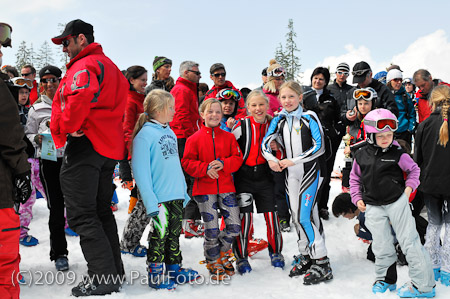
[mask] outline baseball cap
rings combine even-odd
[[[367,73],[371,71],[370,65],[366,62],[364,61],[360,61],[362,62],[359,62],[354,65],[352,73],[353,77],[353,83],[362,83],[365,79],[367,75]]]
[[[39,71],[39,77],[41,78],[46,75],[53,75],[58,78],[60,78],[62,74],[62,72],[58,67],[50,65],[48,65],[44,67]]]
[[[74,35],[82,34],[87,35],[93,35],[93,26],[90,24],[83,21],[79,19],[77,19],[68,23],[65,28],[62,34],[53,38],[52,37],[52,42],[57,45],[61,44],[63,40],[64,40],[68,37]]]

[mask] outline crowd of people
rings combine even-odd
[[[89,273],[71,290],[74,296],[104,295],[120,291],[120,279],[126,276],[121,254],[129,254],[146,259],[150,288],[170,290],[199,277],[198,271],[183,267],[179,238],[203,237],[205,262],[212,279],[220,281],[237,273],[244,274],[253,271],[248,257],[254,251],[253,212],[264,214],[267,230],[267,246],[272,267],[285,268],[282,232],[289,232],[292,224],[297,234],[299,255],[295,255],[289,277],[303,276],[303,285],[314,285],[334,279],[322,221],[329,219],[330,184],[339,147],[344,140],[345,166],[342,170],[342,192],[332,203],[333,216],[359,220],[354,233],[369,245],[367,258],[375,262],[375,281],[372,288],[373,294],[397,290],[397,265],[409,265],[410,282],[398,288],[399,297],[435,297],[435,281],[450,286],[450,218],[448,209],[450,176],[445,166],[450,162],[448,120],[450,85],[432,77],[426,69],[418,69],[411,78],[406,78],[398,64],[374,75],[368,62],[358,62],[351,68],[345,61],[336,66],[334,82],[328,68],[319,66],[311,73],[311,86],[303,86],[294,81],[287,81],[285,68],[273,59],[262,71],[262,86],[253,90],[236,88],[227,78],[226,67],[221,63],[214,63],[209,70],[212,88],[201,82],[200,65],[193,61],[182,61],[177,81],[171,77],[172,60],[161,55],[154,58],[152,80],[148,85],[148,70],[136,64],[121,72],[103,52],[101,45],[95,42],[93,25],[78,19],[68,23],[62,33],[52,39],[70,58],[65,74],[56,66],[48,65],[38,71],[31,65],[23,66],[20,73],[13,67],[3,67],[0,83],[0,167],[1,179],[0,216],[0,297],[17,299],[21,290],[11,274],[19,271],[19,246],[35,246],[40,242],[29,233],[33,205],[39,195],[47,200],[49,209],[50,257],[57,271],[68,271],[69,265],[66,234],[78,236]],[[115,218],[113,173],[118,166],[122,187],[130,190],[129,215],[120,239]],[[11,26],[0,22],[0,48],[11,46]],[[148,224],[151,228],[146,246],[139,243]],[[354,86],[346,82],[351,72]],[[420,212],[426,208],[427,220]]]

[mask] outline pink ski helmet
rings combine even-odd
[[[379,108],[371,111],[366,115],[363,121],[364,127],[366,133],[379,133],[392,131],[393,132],[397,130],[398,126],[398,121],[396,117],[392,112],[388,110],[383,108]]]

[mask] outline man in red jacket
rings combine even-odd
[[[207,92],[205,96],[205,100],[209,98],[215,98],[218,92],[223,89],[227,88],[231,88],[237,91],[241,95],[240,99],[238,103],[238,110],[236,115],[236,119],[244,118],[248,115],[245,106],[245,102],[241,92],[229,81],[226,80],[226,73],[224,65],[221,63],[216,63],[211,66],[210,71],[210,79],[214,82],[214,86]]]
[[[178,150],[180,160],[183,157],[186,139],[195,133],[201,125],[201,121],[198,109],[198,84],[201,77],[198,63],[191,61],[183,61],[180,66],[180,76],[170,93],[175,97],[175,114],[170,126],[177,136]],[[183,230],[186,237],[202,236],[201,229],[198,233],[199,228],[195,222],[195,219],[200,219],[200,213],[194,200],[190,200],[185,209],[183,219]],[[185,177],[188,188],[188,195],[192,195],[193,178],[184,172]]]
[[[426,69],[420,69],[415,72],[413,76],[413,80],[415,84],[419,89],[416,93],[416,98],[418,98],[418,108],[419,124],[427,118],[428,118],[432,111],[431,105],[429,103],[429,98],[434,87],[441,85],[445,85],[450,86],[450,84],[443,82],[438,79],[433,79],[431,75]]]
[[[120,283],[111,279],[125,276],[121,256],[116,222],[110,207],[113,191],[111,187],[112,176],[116,161],[124,158],[124,135],[122,125],[128,87],[128,82],[113,62],[103,54],[101,45],[94,42],[93,26],[78,19],[68,23],[63,33],[52,39],[53,43],[63,45],[63,51],[68,54],[70,61],[67,65],[67,72],[61,81],[52,104],[51,131],[56,147],[59,148],[67,144],[60,174],[61,187],[63,192],[69,226],[80,235],[80,243],[88,268],[88,277],[71,290],[74,296],[98,295],[110,294],[119,290]]]

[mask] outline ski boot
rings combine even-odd
[[[196,221],[192,219],[183,219],[182,222],[183,234],[184,232],[185,238],[189,239],[193,237],[203,237],[204,235],[204,231],[203,226],[200,221]]]
[[[19,242],[21,245],[29,247],[38,245],[39,243],[38,239],[30,235],[28,235],[24,236],[26,237],[20,238]]]
[[[182,284],[193,281],[200,277],[197,271],[194,270],[190,268],[183,268],[182,269],[181,264],[173,264],[169,265],[166,265],[167,275],[168,273],[169,278],[177,284]]]
[[[211,277],[211,279],[219,281],[223,280],[226,275],[227,275],[223,266],[221,262],[221,258],[218,259],[213,261],[208,261],[206,266],[210,273]]]
[[[77,297],[82,296],[104,295],[113,293],[114,292],[119,292],[120,288],[120,283],[100,283],[94,279],[90,278],[84,277],[80,283],[75,287],[71,291],[73,296]]]
[[[280,224],[280,228],[282,232],[290,232],[291,230],[291,228],[289,222],[285,219],[280,219],[279,224]]]
[[[136,245],[134,248],[130,249],[121,249],[121,253],[124,254],[130,254],[136,257],[145,257],[147,254],[147,249],[145,246],[141,245]]]
[[[327,281],[333,279],[332,270],[330,266],[329,259],[326,257],[323,258],[313,260],[312,264],[310,268],[305,275],[303,284],[304,283],[306,285],[317,284],[321,282]]]
[[[283,269],[285,265],[285,263],[283,255],[280,253],[269,253],[269,254],[271,261],[272,266],[276,268],[281,268]]]
[[[289,277],[293,277],[303,275],[309,270],[312,264],[312,261],[308,254],[305,256],[301,254],[300,255],[294,256],[294,260],[292,263],[293,268],[291,270],[289,274]]]
[[[440,268],[435,268],[433,269],[434,277],[435,281],[439,281],[440,277],[441,277],[441,273]]]
[[[231,276],[235,274],[235,270],[231,261],[230,260],[230,255],[225,252],[221,252],[220,255],[220,260],[227,275]]]
[[[411,282],[404,284],[400,289],[398,289],[397,295],[401,298],[430,298],[435,297],[435,288],[428,292],[422,292],[417,289]]]
[[[396,288],[396,284],[390,284],[384,281],[379,280],[375,282],[372,288],[372,291],[374,294],[379,293],[385,293],[387,289],[388,290],[392,292],[393,290],[394,292]]]
[[[442,271],[440,273],[440,280],[442,284],[446,286],[450,286],[450,272]]]
[[[236,264],[237,264],[237,269],[240,274],[243,274],[248,273],[252,271],[252,269],[249,263],[247,258],[243,258],[245,259],[239,259]]]
[[[65,255],[58,257],[55,261],[55,266],[57,271],[65,271],[69,269],[69,265],[67,256]]]
[[[164,271],[164,263],[150,263],[148,267],[148,272],[149,278],[148,276],[149,285],[151,288],[158,289],[162,289],[173,290],[177,287],[175,287],[175,283],[173,280],[169,279],[169,275],[167,275]]]

